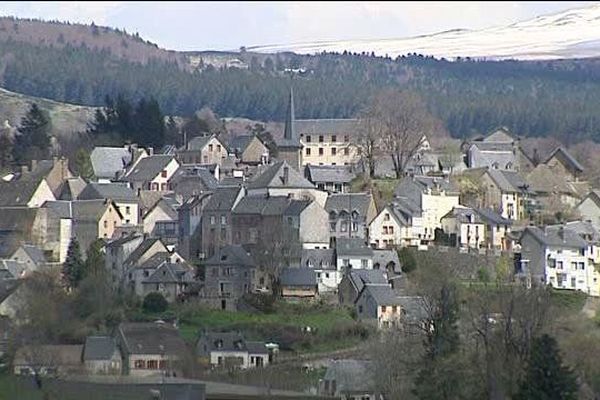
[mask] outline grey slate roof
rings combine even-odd
[[[356,174],[352,172],[350,167],[341,165],[339,166],[328,166],[308,165],[306,168],[307,178],[312,182],[316,184],[319,183],[350,183],[356,176]]]
[[[188,352],[187,348],[177,329],[167,323],[151,322],[147,323],[139,322],[133,323],[121,323],[118,328],[124,338],[125,351],[131,354],[164,354],[182,357]]]
[[[594,226],[590,221],[571,221],[566,223],[565,222],[565,227],[577,233],[581,237],[585,240],[591,243],[600,243],[600,233]],[[552,225],[547,228],[554,229],[559,229],[561,225]]]
[[[104,200],[100,200],[79,200],[71,202],[71,206],[72,214],[73,219],[77,221],[99,221],[102,216],[105,212],[109,204]],[[115,210],[118,214],[118,210],[115,206]]]
[[[474,209],[466,207],[453,207],[447,214],[442,217],[442,219],[449,218],[456,218],[456,220],[462,223],[471,223],[482,224],[483,222],[478,212],[477,214]]]
[[[370,295],[379,306],[398,305],[402,304],[400,299],[389,285],[371,284],[366,284],[363,288],[363,293],[360,294],[357,299],[365,295]]]
[[[525,192],[529,191],[529,184],[520,176],[518,172],[506,170],[489,169],[488,173],[491,178],[496,184],[502,192],[515,193]]]
[[[373,257],[373,250],[365,244],[364,239],[358,238],[336,238],[336,251],[338,258],[346,256],[352,256]]]
[[[335,249],[302,249],[301,258],[301,267],[307,267],[312,264],[312,268],[319,269],[326,269],[335,270],[336,266]]]
[[[178,187],[181,185],[192,185],[196,187],[200,190],[214,190],[219,184],[219,183],[211,172],[205,168],[184,166],[180,166],[176,172],[173,175],[171,179],[172,185],[175,186],[175,191],[183,191]]]
[[[356,288],[357,292],[361,292],[365,285],[366,284],[373,284],[388,285],[388,281],[383,271],[381,270],[353,269],[348,272],[348,278],[353,284]]]
[[[336,381],[336,392],[349,394],[358,393],[372,393],[376,392],[376,386],[374,376],[374,366],[372,362],[359,360],[346,359],[344,360],[332,360],[329,365],[323,379],[327,381]]]
[[[396,250],[388,249],[373,249],[373,265],[378,264],[381,269],[385,269],[388,264],[393,263],[396,270],[400,270],[401,264]]]
[[[193,268],[185,262],[176,263],[172,263],[164,261],[152,274],[152,275],[142,282],[145,284],[168,283],[191,283],[193,280]]]
[[[280,281],[281,285],[285,286],[304,287],[316,287],[317,283],[316,274],[315,270],[311,268],[299,267],[301,268],[285,268],[281,271],[280,276]]]
[[[147,238],[131,253],[125,262],[125,264],[130,264],[135,263],[157,242],[161,240],[157,238]]]
[[[514,139],[510,134],[508,128],[503,126],[496,128],[482,140],[484,142],[509,143],[513,143]]]
[[[188,141],[186,148],[186,150],[202,150],[206,145],[214,136],[215,135],[203,135],[201,136],[197,136]]]
[[[217,187],[205,207],[205,211],[231,211],[233,208],[236,200],[239,195],[242,188],[238,187]]]
[[[248,185],[248,189],[277,188],[314,188],[314,185],[305,178],[285,161],[280,161],[270,166],[261,174],[255,177]],[[287,183],[285,182],[284,175],[285,168],[287,168],[288,174],[288,179]]]
[[[248,145],[252,142],[252,139],[256,136],[252,135],[240,135],[231,138],[228,144],[229,151],[232,153],[239,154],[243,153],[246,149]]]
[[[246,341],[243,335],[239,332],[206,332],[197,343],[197,354],[205,354],[204,349],[200,347],[206,344],[207,346],[206,354],[213,351],[226,352],[248,352],[254,354],[267,354],[268,351],[264,342]]]
[[[23,244],[20,246],[31,259],[35,264],[39,266],[45,264],[47,261],[42,250],[38,247],[34,245],[30,244]]]
[[[121,237],[117,239],[109,241],[106,246],[108,248],[123,246],[122,245],[128,243],[126,242],[132,241],[142,236],[141,235],[136,233],[132,234],[129,234]]]
[[[0,207],[20,206],[25,207],[31,199],[35,193],[44,178],[40,177],[37,179],[20,179],[7,182],[0,180]]]
[[[525,228],[521,237],[529,233],[538,241],[542,244],[549,247],[570,248],[574,248],[581,249],[587,247],[587,242],[574,230],[566,227],[558,226],[547,227],[543,229],[533,226],[529,226]]]
[[[88,336],[84,345],[83,358],[84,361],[109,360],[111,359],[116,350],[116,342],[114,338],[107,336]]]
[[[240,200],[233,210],[233,214],[245,214],[268,215],[283,215],[285,210],[290,206],[292,200],[285,196],[269,196],[257,195],[255,196],[246,196]]]
[[[255,263],[253,259],[249,256],[247,252],[243,247],[234,245],[229,245],[220,249],[211,257],[205,261],[205,265],[215,266],[218,265],[232,265],[246,267],[254,267]]]
[[[350,213],[356,211],[361,217],[366,217],[373,197],[367,193],[336,193],[328,196],[325,206],[326,211],[340,213],[342,210]]]
[[[43,207],[53,210],[59,217],[65,219],[69,219],[73,217],[72,206],[72,201],[61,200],[59,201],[48,201],[44,203]]]
[[[284,215],[287,216],[298,216],[313,202],[309,200],[299,200],[291,199],[288,206],[284,211]]]
[[[402,178],[394,192],[394,197],[399,198],[407,198],[418,207],[421,208],[422,194],[429,190],[442,190],[447,193],[456,194],[458,195],[459,192],[452,182],[447,179],[439,177],[421,176],[415,176]]]
[[[61,200],[73,200],[77,199],[80,194],[85,188],[88,184],[80,177],[75,177],[73,178],[69,178],[65,181],[60,197]]]
[[[359,123],[359,119],[304,119],[295,121],[295,128],[298,135],[321,135],[329,134],[342,135],[347,135],[352,136],[358,131]],[[339,138],[338,141],[342,139],[343,138]]]
[[[106,199],[110,199],[118,201],[129,201],[133,202],[138,201],[134,191],[125,184],[121,183],[96,183],[92,182],[85,187],[78,197],[79,200]]]
[[[479,214],[480,218],[482,219],[484,223],[499,225],[508,225],[506,226],[512,225],[512,220],[507,219],[503,217],[498,213],[490,209],[482,208],[474,208],[474,211]]]
[[[132,155],[126,148],[120,147],[95,147],[90,155],[90,159],[94,173],[97,178],[115,179],[117,173],[125,168],[132,160]]]
[[[160,174],[175,157],[171,155],[152,155],[143,158],[138,161],[132,169],[131,168],[122,180],[130,182],[145,182],[150,181]]]
[[[426,320],[428,316],[426,307],[425,302],[423,298],[418,296],[399,296],[398,298],[400,306],[404,312],[403,318],[405,322],[417,323]]]
[[[559,146],[553,151],[545,162],[546,163],[551,159],[556,156],[560,153],[569,164],[575,169],[580,172],[583,172],[584,168],[583,167],[565,148],[561,146]]]

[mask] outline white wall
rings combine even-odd
[[[27,207],[32,208],[36,208],[40,207],[47,201],[55,201],[56,199],[52,191],[47,183],[45,179],[40,182],[40,184],[27,204]]]

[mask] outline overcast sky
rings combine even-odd
[[[323,40],[394,38],[432,33],[457,28],[475,29],[521,21],[540,15],[588,5],[594,2],[430,2],[424,3],[400,2],[396,3],[386,2],[264,2],[130,2],[108,1],[99,2],[0,2],[0,14],[14,16],[87,23],[123,28],[132,33],[138,32],[144,38],[156,43],[161,47],[177,50],[232,50],[244,46],[288,43]]]

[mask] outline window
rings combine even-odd
[[[386,235],[388,234],[388,228],[387,226],[383,226],[383,234]]]
[[[348,135],[344,135],[344,142],[349,142],[349,136]]]
[[[167,189],[167,185],[166,183],[162,183],[161,185],[161,189],[162,191],[166,191]]]
[[[331,142],[335,142],[337,141],[337,137],[336,135],[332,135],[331,138]]]
[[[210,216],[210,224],[213,225],[215,224],[216,220],[215,216]]]
[[[212,152],[213,150],[213,145],[211,144],[209,144],[209,152]]]
[[[359,305],[358,310],[359,308],[359,313],[362,313],[363,311],[363,306],[361,305]]]
[[[577,269],[577,262],[571,262],[571,269],[574,271],[578,270]]]
[[[167,368],[167,364],[166,360],[160,360],[159,363],[159,369],[164,370]]]
[[[146,367],[146,365],[145,360],[135,360],[134,363],[134,368],[139,369],[145,369]]]
[[[108,226],[108,222],[105,220],[103,223],[104,228],[107,228]]]
[[[156,360],[148,360],[147,363],[147,369],[158,369],[158,361]]]
[[[585,265],[584,262],[580,262],[578,263],[579,267],[578,269],[583,270],[585,269]]]
[[[358,230],[358,223],[354,222],[352,224],[352,230],[353,232],[357,232]]]
[[[336,224],[335,222],[331,222],[330,225],[330,232],[335,232],[336,230]]]
[[[331,155],[335,156],[337,153],[337,149],[334,147],[332,147],[331,150]]]
[[[161,177],[166,178],[167,176],[167,172],[166,170],[162,170],[161,173]]]
[[[218,143],[216,147],[217,151],[217,152],[221,152],[221,145],[219,144]]]
[[[386,306],[381,306],[381,310],[384,314],[386,311]]]
[[[556,263],[557,269],[562,270],[563,268],[563,262],[561,261],[557,261]]]
[[[306,142],[309,143],[311,142],[311,137],[312,136],[308,135],[306,137]]]
[[[573,277],[571,279],[571,287],[574,288],[576,287],[576,279],[577,278]]]
[[[319,137],[319,142],[322,142],[320,143],[324,142],[324,137],[325,136],[321,135]]]
[[[325,155],[324,154],[324,150],[323,148],[319,148],[319,156]]]
[[[221,225],[225,225],[227,224],[227,220],[226,215],[221,215]]]
[[[397,313],[397,306],[392,306],[392,311],[393,313]]]
[[[341,224],[340,228],[341,232],[347,232],[348,228],[348,223],[346,221],[342,221]]]
[[[130,206],[126,206],[126,214],[129,215],[130,213]]]
[[[220,232],[220,240],[222,241],[226,241],[226,231],[225,229],[221,229]]]
[[[362,260],[361,261],[361,265],[363,269],[369,268],[368,267],[368,260],[364,259]]]
[[[393,226],[389,226],[389,234],[394,234],[394,228]]]
[[[388,221],[390,220],[390,216],[389,213],[385,213],[384,216],[384,221]]]
[[[325,273],[325,278],[328,279],[329,277],[329,273]]]
[[[347,156],[350,154],[350,150],[347,146],[345,149],[344,147],[344,155]]]
[[[306,148],[305,150],[305,154],[308,156],[312,155],[311,154],[311,150],[310,148]]]

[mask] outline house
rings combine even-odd
[[[585,239],[574,229],[563,225],[541,228],[530,226],[526,227],[520,238],[521,256],[518,267],[518,276],[525,279],[528,285],[550,285],[555,288],[577,290],[582,291],[593,296],[600,295],[598,275],[594,267],[594,245],[589,241]]]
[[[402,266],[398,256],[398,252],[394,249],[373,249],[373,269],[378,270],[382,270],[387,273],[391,276],[400,274],[402,272],[401,268]]]
[[[184,201],[193,196],[196,196],[209,191],[213,191],[219,184],[218,180],[213,176],[208,169],[200,167],[181,166],[170,180],[171,189],[175,192],[176,195],[181,196]]]
[[[485,225],[479,214],[474,210],[470,208],[461,206],[455,206],[452,210],[441,219],[442,230],[447,237],[449,246],[458,247],[479,249],[484,245],[486,232]]]
[[[188,286],[195,282],[195,269],[183,260],[177,259],[173,261],[173,257],[169,255],[163,258],[163,254],[158,253],[139,267],[145,270],[148,264],[153,264],[153,271],[149,273],[149,276],[141,281],[141,285],[142,289],[141,296],[145,296],[150,293],[156,292],[162,294],[165,299],[171,303],[182,297],[186,293]],[[159,258],[157,265],[153,262]]]
[[[301,243],[303,248],[328,248],[330,243],[330,233],[327,224],[323,222],[327,220],[328,214],[322,206],[315,201],[305,200],[294,200],[292,199],[283,211],[283,222],[295,232],[297,232],[298,241]]]
[[[415,240],[425,244],[433,240],[435,236],[435,230],[441,228],[441,218],[449,212],[454,207],[459,205],[459,192],[451,181],[445,178],[424,176],[409,176],[401,179],[394,193],[394,198],[395,208],[401,210],[401,214],[410,224],[412,232],[411,236]]]
[[[148,156],[148,153],[145,149],[139,148],[135,145],[126,145],[122,147],[95,147],[90,154],[90,160],[95,177],[99,183],[106,183],[116,181],[125,170],[141,158]]]
[[[350,191],[350,184],[352,180],[356,178],[356,173],[352,171],[352,167],[343,165],[307,165],[305,168],[305,174],[307,179],[315,185],[318,189],[332,193],[346,193]]]
[[[167,191],[171,190],[169,184],[171,178],[179,168],[179,164],[174,156],[166,155],[149,155],[149,156],[141,158],[129,168],[121,180],[129,183],[130,187],[137,193],[142,190],[161,191]]]
[[[72,234],[79,242],[82,252],[86,251],[91,243],[98,239],[108,239],[112,237],[117,227],[121,226],[124,218],[113,200],[77,200],[70,203],[71,214],[72,218]]]
[[[511,230],[512,221],[504,217],[490,209],[480,208],[475,208],[474,210],[485,225],[485,247],[489,249],[503,250],[505,251],[511,249],[511,240],[508,239],[508,235]]]
[[[107,336],[88,336],[83,347],[83,361],[86,371],[90,374],[115,375],[120,375],[122,371],[122,364],[121,353],[114,338]]]
[[[359,321],[363,321],[374,324],[378,329],[399,326],[401,317],[402,304],[399,297],[395,293],[390,285],[370,284],[365,284],[360,292],[354,301],[357,313],[357,317]]]
[[[467,164],[469,168],[480,168],[485,167],[489,169],[528,172],[533,168],[533,162],[521,149],[518,139],[513,138],[507,128],[501,127],[496,129],[483,139],[473,141],[468,144],[467,157]]]
[[[512,171],[487,169],[476,173],[485,191],[485,197],[481,206],[484,208],[490,208],[499,213],[505,218],[513,220],[522,220],[528,217],[532,204],[532,200],[535,194],[531,189],[529,185],[518,172]]]
[[[383,270],[350,269],[345,273],[338,287],[338,300],[341,305],[345,305],[354,306],[355,302],[365,285],[380,285],[389,286],[387,275]]]
[[[235,186],[233,187],[218,187],[213,193],[204,208],[201,222],[202,230],[202,235],[201,239],[202,243],[201,250],[201,254],[196,254],[200,259],[213,256],[220,247],[233,243],[232,224],[232,213],[234,209],[245,194],[244,190],[240,187]]]
[[[357,238],[339,238],[336,242],[336,256],[337,270],[342,273],[349,269],[373,269],[373,250],[365,244],[364,240]],[[343,274],[339,274],[337,283],[339,283]]]
[[[95,183],[91,182],[85,187],[78,197],[78,200],[112,200],[122,216],[123,216],[122,225],[137,225],[140,223],[139,219],[140,213],[139,200],[133,190],[123,183]]]
[[[286,196],[296,199],[305,199],[317,201],[323,207],[327,199],[327,193],[319,190],[299,172],[288,164],[287,161],[280,161],[266,168],[263,172],[248,183],[247,190],[248,195]]]
[[[126,271],[125,265],[128,258],[142,243],[144,239],[143,235],[139,234],[133,234],[131,235],[127,235],[117,239],[112,240],[105,245],[105,265],[106,271],[110,272],[113,284],[118,285],[122,284],[125,281]]]
[[[251,368],[259,368],[268,365],[270,361],[269,352],[265,343],[248,341],[238,332],[210,332],[202,335],[198,341],[196,347],[196,355],[202,364],[209,365],[213,367],[246,369]]]
[[[23,244],[11,255],[10,259],[16,261],[20,263],[25,267],[27,272],[31,272],[36,271],[41,269],[47,265],[47,261],[43,251],[39,247],[29,244]]]
[[[560,146],[556,148],[544,162],[550,168],[567,181],[576,182],[580,179],[584,171],[583,167],[564,147]]]
[[[332,238],[355,238],[368,239],[368,226],[377,214],[375,203],[371,194],[367,193],[346,193],[344,194],[332,194],[326,199],[325,208],[329,215],[329,224],[330,234]]]
[[[584,182],[577,182],[571,181],[572,177],[568,176],[562,168],[562,164],[558,164],[554,166],[550,166],[546,164],[539,164],[527,175],[526,180],[529,185],[529,189],[535,193],[536,199],[542,208],[551,210],[555,210],[561,206],[574,207],[581,201],[582,195],[580,191],[584,190],[587,193],[586,187],[590,187]]]
[[[338,278],[337,263],[335,252],[335,249],[311,249],[303,248],[301,254],[300,267],[313,269],[316,273],[317,287],[318,292],[322,293],[336,290],[339,282]]]
[[[302,147],[302,165],[353,165],[359,161],[358,147],[356,145],[356,137],[359,127],[359,119],[306,119],[306,120],[295,120],[295,130],[299,136]]]
[[[20,375],[57,376],[65,376],[83,372],[82,355],[83,345],[32,345],[18,348],[12,364],[14,375]]]
[[[333,397],[348,400],[375,400],[379,398],[378,393],[377,386],[375,382],[375,369],[373,364],[369,361],[344,359],[330,361],[323,379],[319,384],[319,395]]]
[[[302,163],[302,145],[296,130],[295,125],[296,124],[294,107],[293,88],[290,88],[289,98],[286,113],[283,138],[277,140],[277,146],[278,151],[277,159],[285,162],[297,171],[300,171]]]
[[[419,243],[413,235],[411,215],[404,212],[398,203],[392,203],[385,206],[370,223],[368,231],[369,233],[369,242],[372,247],[380,249],[393,248],[397,246],[405,246],[416,245]]]
[[[199,261],[199,256],[202,251],[202,239],[203,235],[202,226],[202,219],[204,215],[204,211],[212,196],[213,192],[207,192],[198,195],[194,195],[185,200],[182,205],[178,208],[178,226],[179,228],[178,251],[183,257],[191,261]]]
[[[299,268],[285,268],[280,272],[279,281],[282,298],[314,298],[318,293],[318,289],[316,272],[313,268],[301,267]]]
[[[16,279],[8,274],[7,271],[3,271],[3,278],[0,282],[0,316],[4,316],[8,317],[12,320],[18,319],[18,313],[22,308],[21,289],[25,280],[21,279]]]
[[[87,185],[84,179],[78,176],[79,177],[70,178],[66,179],[63,186],[59,197],[57,199],[62,200],[72,201],[78,199],[80,193],[84,190]]]
[[[244,247],[229,245],[217,250],[213,256],[209,258],[204,262],[205,270],[205,298],[209,305],[225,310],[235,310],[239,299],[245,294],[253,291],[255,284],[256,266],[254,261]],[[264,285],[265,281],[259,284]]]
[[[160,198],[152,207],[144,211],[142,217],[143,233],[155,237],[161,238],[170,244],[176,244],[178,239],[178,223],[179,217],[177,211],[173,206],[174,202],[164,198]]]
[[[600,190],[593,189],[587,194],[575,208],[575,209],[581,216],[583,220],[589,221],[598,229],[600,229]]]
[[[40,207],[47,201],[54,201],[55,197],[51,189],[43,175],[39,174],[29,174],[26,169],[18,178],[16,177],[9,181],[0,180],[0,207],[29,207],[33,208]]]
[[[22,243],[30,243],[40,245],[48,242],[47,232],[48,222],[48,214],[45,210],[37,208],[15,207],[7,207],[5,208],[0,208],[0,257],[5,258],[9,258]]]
[[[269,164],[269,150],[261,140],[255,135],[240,135],[231,138],[228,145],[230,154],[234,155],[243,164],[252,165]]]
[[[4,259],[0,259],[0,281],[7,280],[18,279],[26,276],[28,272],[27,264],[23,262],[12,260]]]
[[[195,137],[188,142],[185,146],[179,149],[176,153],[176,157],[181,164],[216,164],[221,165],[224,159],[226,159],[228,155],[226,146],[219,139],[216,135],[204,135]]]
[[[177,328],[162,321],[154,322],[126,322],[119,325],[115,336],[123,358],[123,371],[125,375],[143,377],[160,375],[165,376],[181,376],[181,364],[189,352],[184,341],[180,336]]]

